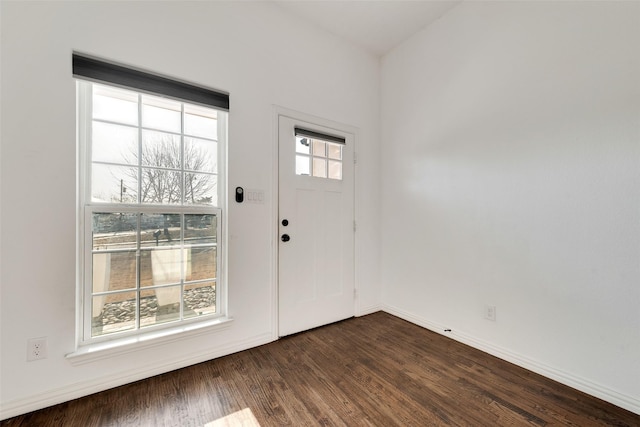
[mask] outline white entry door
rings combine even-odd
[[[351,134],[280,116],[279,123],[279,335],[284,336],[354,316],[354,279],[354,138]]]

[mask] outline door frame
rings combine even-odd
[[[272,179],[273,199],[271,215],[272,219],[270,228],[272,252],[271,267],[271,305],[272,309],[271,328],[273,341],[279,339],[279,266],[279,206],[280,202],[279,185],[279,120],[281,116],[301,121],[353,135],[354,146],[353,183],[354,227],[357,221],[358,211],[357,181],[358,181],[357,167],[358,135],[359,131],[356,127],[273,104],[272,135]],[[358,252],[357,235],[354,231],[353,259],[354,265],[354,288],[355,292],[353,312],[357,315],[359,285],[358,280],[357,257]]]

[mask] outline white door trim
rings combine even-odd
[[[279,338],[278,317],[279,313],[278,284],[279,273],[278,269],[279,253],[279,152],[279,118],[282,116],[297,120],[313,123],[326,128],[352,134],[354,138],[354,159],[358,150],[359,131],[356,127],[276,105],[273,105],[272,128],[272,183],[273,195],[270,230],[272,251],[271,262],[271,306],[272,310],[271,325],[272,337],[275,341]],[[354,314],[356,314],[358,301],[357,295],[358,289],[357,250],[357,233],[354,239],[354,288],[356,292],[356,298],[354,298]],[[354,221],[356,221],[358,210],[358,199],[356,182],[358,178],[356,164],[353,169],[354,177]]]

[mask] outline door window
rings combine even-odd
[[[325,178],[337,180],[342,180],[342,154],[343,144],[335,143],[328,141],[300,136],[296,136],[295,150],[296,152],[296,174],[312,176],[318,178]]]

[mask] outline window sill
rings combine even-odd
[[[75,351],[66,355],[66,359],[74,366],[82,365],[88,363],[149,348],[215,331],[219,331],[230,327],[233,320],[232,318],[223,317],[207,321],[185,325],[175,327],[103,342],[90,344],[80,347]]]

